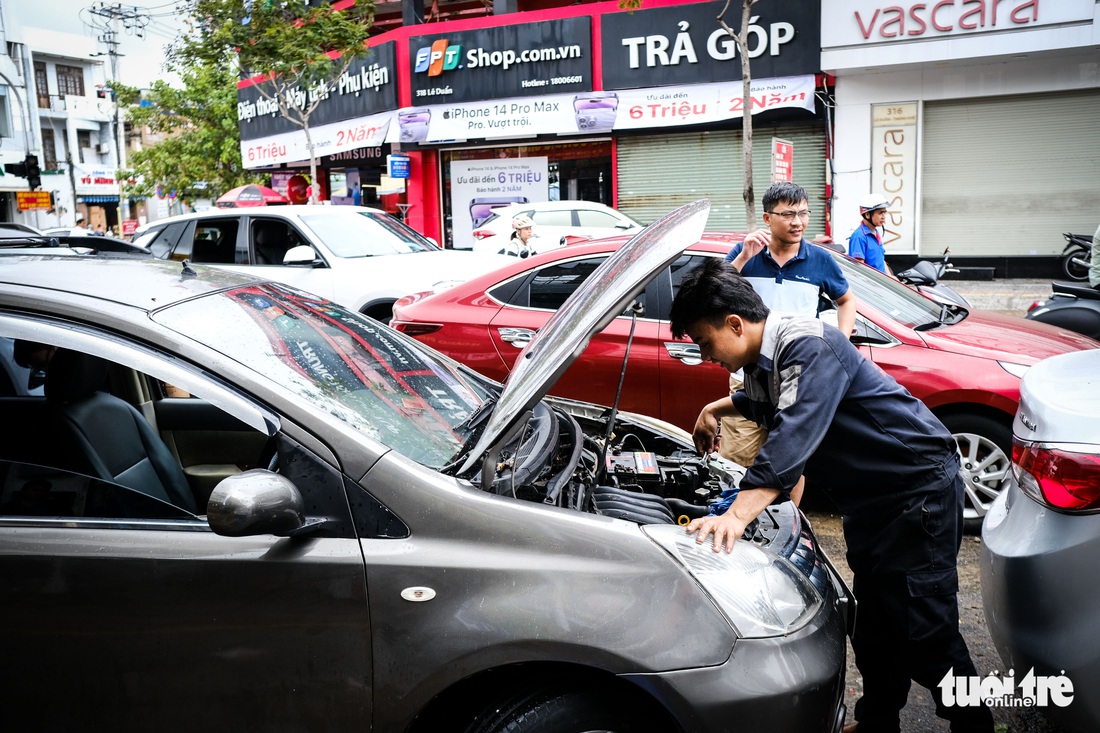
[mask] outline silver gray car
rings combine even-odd
[[[1100,349],[1049,357],[1031,368],[1021,382],[1021,401],[1015,418],[1012,478],[1009,488],[994,503],[983,525],[982,593],[989,629],[1007,670],[1014,672],[1015,700],[1031,700],[1048,719],[1069,730],[1092,733],[1100,728],[1100,700],[1094,692],[1100,687],[1100,593],[1094,580],[1100,549],[1100,353]],[[1061,692],[1043,697],[1034,691],[1051,685]]]
[[[628,305],[650,277],[699,237],[709,208],[702,203],[680,209],[641,233],[584,285],[532,343],[503,387],[361,314],[282,284],[184,263],[29,256],[0,257],[0,331],[45,379],[45,396],[23,393],[0,396],[5,438],[0,444],[0,615],[4,718],[44,729],[139,730],[283,730],[534,733],[763,730],[838,731],[844,718],[845,635],[852,622],[852,600],[799,511],[788,502],[771,507],[728,555],[698,544],[679,526],[737,483],[740,468],[696,456],[686,433],[648,418],[544,396],[549,386],[599,328]]]

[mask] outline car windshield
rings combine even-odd
[[[491,395],[490,384],[472,380],[450,361],[425,349],[417,342],[371,320],[327,301],[273,283],[235,288],[219,294],[184,302],[157,312],[156,321],[210,347],[270,379],[299,398],[406,457],[437,469],[452,461],[472,432],[464,423]]]
[[[914,330],[921,330],[940,324],[943,310],[941,305],[920,295],[908,287],[876,270],[839,255],[836,259],[849,283],[857,300],[868,305],[881,313]]]
[[[305,214],[299,218],[336,256],[351,258],[413,253],[438,250],[438,246],[391,216],[367,211],[350,212],[346,215],[333,215],[330,210],[325,214]]]

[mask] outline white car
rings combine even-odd
[[[292,205],[208,210],[159,220],[139,228],[133,241],[150,249],[157,258],[215,265],[284,283],[327,298],[383,322],[389,322],[392,303],[406,294],[443,289],[513,261],[501,255],[443,249],[382,210],[361,207]]]
[[[590,239],[610,236],[641,229],[643,225],[614,209],[595,202],[568,200],[562,201],[512,204],[494,208],[491,213],[473,232],[475,252],[499,252],[513,232],[512,221],[515,216],[525,215],[533,219],[534,250],[538,253],[566,244],[565,237],[570,236]]]

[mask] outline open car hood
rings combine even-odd
[[[682,252],[701,238],[709,215],[709,201],[704,199],[678,208],[642,230],[609,256],[550,318],[536,336],[520,353],[475,448],[468,454],[459,472],[465,472],[481,459],[483,454],[514,428],[521,417],[537,404],[587,346],[592,336],[605,327],[639,295],[653,276],[676,259]]]

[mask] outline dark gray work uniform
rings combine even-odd
[[[864,679],[864,695],[854,710],[861,733],[899,730],[899,712],[906,702],[911,679],[929,689],[937,703],[937,715],[951,721],[953,731],[993,731],[992,715],[987,707],[943,707],[937,685],[952,667],[955,675],[977,675],[958,625],[956,561],[962,535],[963,489],[954,439],[927,407],[859,352],[838,330],[817,320],[770,315],[765,324],[759,363],[745,367],[745,387],[731,398],[739,413],[765,426],[770,433],[758,457],[742,479],[740,489],[773,488],[788,494],[804,473],[809,491],[824,490],[841,511],[858,609],[853,645],[858,667]]]

